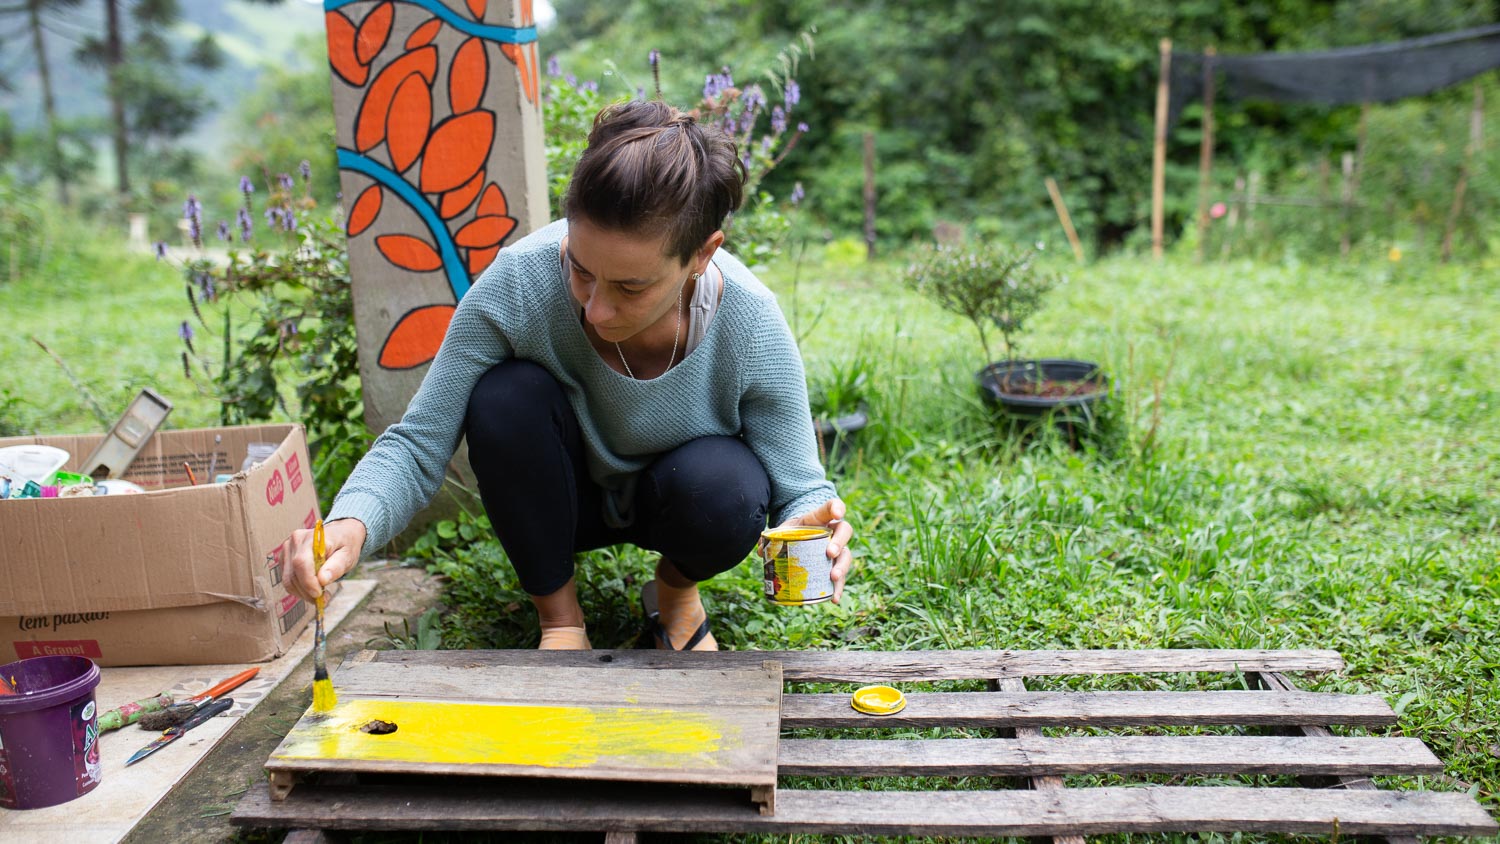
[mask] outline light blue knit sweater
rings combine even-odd
[[[484,371],[510,357],[533,361],[553,375],[564,389],[581,425],[591,478],[613,493],[630,488],[632,477],[659,455],[696,438],[715,435],[740,436],[768,472],[773,524],[807,512],[835,496],[817,457],[800,354],[772,293],[740,262],[721,249],[713,259],[726,278],[721,303],[700,346],[658,379],[638,381],[616,372],[602,361],[580,326],[578,304],[571,297],[557,257],[567,221],[558,221],[501,250],[493,263],[460,301],[440,350],[401,420],[383,432],[340,490],[328,519],[357,518],[366,525],[365,555],[385,545],[435,495],[460,439],[469,395]]]

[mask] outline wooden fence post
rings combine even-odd
[[[1153,258],[1159,260],[1163,254],[1165,172],[1165,154],[1169,100],[1169,80],[1171,56],[1171,41],[1167,37],[1160,40],[1159,76],[1156,102],[1153,153],[1152,205],[1151,217]]]
[[[1441,261],[1445,263],[1451,259],[1452,243],[1458,222],[1461,216],[1465,191],[1474,159],[1478,152],[1482,142],[1483,102],[1483,89],[1477,82],[1474,87],[1474,102],[1471,114],[1469,139],[1459,171],[1459,175],[1455,187],[1453,200],[1445,227],[1441,248]]]
[[[1262,178],[1260,171],[1251,171],[1249,175],[1248,189],[1245,201],[1244,216],[1245,236],[1250,237],[1254,234],[1255,228],[1253,216],[1254,209],[1259,195]]]
[[[1204,50],[1203,69],[1204,98],[1203,103],[1202,134],[1200,150],[1198,218],[1198,237],[1195,257],[1200,261],[1204,258],[1206,247],[1205,243],[1209,225],[1209,194],[1214,144],[1213,136],[1214,130],[1215,79],[1214,70],[1215,47],[1209,46]]]
[[[1045,183],[1055,210],[1063,226],[1066,235],[1077,260],[1082,264],[1085,260],[1084,252],[1059,188],[1055,180],[1051,176],[1045,178]]]
[[[1229,258],[1233,239],[1239,219],[1241,207],[1243,203],[1246,184],[1244,177],[1237,176],[1234,183],[1234,193],[1229,209],[1226,235],[1221,248],[1221,258]]]
[[[864,210],[864,233],[867,246],[867,259],[874,260],[876,256],[876,223],[875,154],[875,140],[873,132],[866,132],[863,137],[864,149],[864,186],[863,190]]]

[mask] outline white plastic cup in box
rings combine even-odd
[[[66,465],[71,456],[68,451],[51,446],[33,444],[0,448],[0,475],[9,476],[15,482],[33,481],[42,486],[52,485],[55,481],[56,473]]]

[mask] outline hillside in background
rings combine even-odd
[[[215,106],[184,143],[194,150],[211,156],[232,129],[235,107],[255,88],[263,68],[306,63],[296,46],[301,39],[322,37],[323,17],[321,5],[299,0],[284,0],[278,5],[260,5],[230,0],[194,0],[181,4],[182,20],[168,35],[175,48],[182,49],[208,32],[213,34],[223,54],[224,64],[212,73],[191,68],[191,83],[201,89]],[[99,37],[104,30],[102,3],[88,2],[64,16],[50,13],[46,20],[46,43],[59,114],[68,119],[98,119],[102,124],[108,113],[101,72],[80,62],[76,52],[87,37]],[[0,90],[0,111],[7,112],[18,129],[34,128],[42,121],[40,82],[27,38],[7,38],[0,71],[9,76],[14,90]]]

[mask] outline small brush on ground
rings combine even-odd
[[[315,602],[314,682],[313,709],[318,712],[327,712],[332,710],[338,701],[326,667],[326,632],[324,628],[324,613],[326,602],[326,591],[319,594]],[[319,519],[314,526],[313,545],[314,568],[315,574],[321,569],[326,560],[326,550],[323,521]]]
[[[172,698],[164,694],[160,697],[169,705],[158,711],[147,711],[139,717],[138,723],[141,728],[150,731],[162,731],[185,723],[207,705],[229,693],[257,675],[260,667],[253,667],[243,671],[180,703],[172,703]],[[103,728],[105,715],[100,717],[101,731]]]

